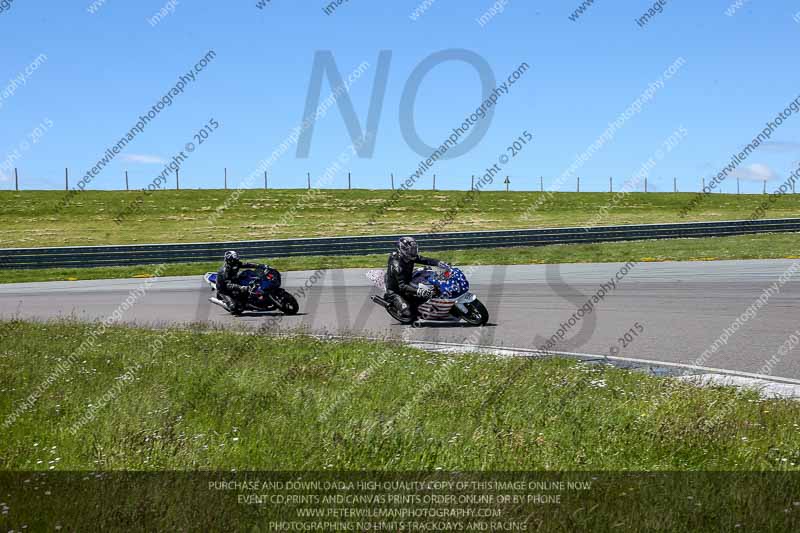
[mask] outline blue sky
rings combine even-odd
[[[220,124],[181,166],[182,187],[220,187],[225,166],[231,187],[252,172],[302,120],[315,52],[330,49],[344,77],[365,61],[370,65],[348,94],[364,128],[381,50],[393,51],[372,157],[350,159],[331,183],[345,187],[347,170],[352,172],[354,187],[386,188],[390,171],[402,179],[415,171],[422,157],[406,144],[400,129],[400,98],[412,70],[429,55],[447,49],[467,49],[484,58],[499,82],[524,62],[531,67],[498,103],[486,134],[473,150],[457,158],[438,161],[416,187],[430,188],[430,174],[436,172],[439,188],[465,188],[472,174],[481,174],[526,130],[535,139],[503,167],[514,190],[538,188],[540,174],[550,185],[679,57],[686,63],[577,170],[583,190],[605,190],[610,175],[619,183],[637,172],[671,134],[682,127],[687,135],[650,170],[650,189],[669,190],[675,175],[681,190],[697,190],[702,177],[714,175],[800,93],[800,73],[797,68],[800,1],[749,0],[731,16],[725,15],[733,0],[715,0],[694,3],[671,1],[642,28],[634,22],[653,2],[595,2],[575,22],[568,18],[580,2],[531,2],[511,0],[482,27],[477,21],[496,1],[417,0],[388,2],[349,0],[326,16],[323,1],[272,0],[261,10],[254,0],[234,3],[178,0],[173,11],[153,26],[148,20],[170,3],[166,0],[96,1],[97,11],[89,14],[90,0],[64,2],[15,0],[0,13],[3,48],[0,65],[0,162],[14,160],[0,180],[0,189],[13,188],[10,167],[19,167],[22,188],[60,188],[67,166],[75,183],[210,49],[217,55],[195,80],[91,181],[89,189],[121,188],[128,169],[132,187],[146,187],[164,167],[212,118]],[[438,145],[482,102],[477,70],[462,62],[448,61],[431,70],[419,86],[414,115],[416,131],[430,145]],[[339,110],[334,106],[315,125],[308,158],[297,158],[294,146],[271,165],[271,187],[302,187],[309,171],[313,182],[352,143]],[[800,157],[800,113],[789,117],[739,169],[744,191],[760,192],[764,176],[777,183]],[[40,56],[38,68],[10,93],[11,81]],[[428,9],[413,21],[409,15],[424,4]],[[572,174],[562,188],[574,189]],[[331,92],[325,78],[322,99]],[[499,179],[487,188],[503,189]],[[736,190],[731,180],[722,189]]]

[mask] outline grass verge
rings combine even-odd
[[[349,480],[360,479],[453,480],[520,477],[541,482],[571,479],[588,483],[587,490],[544,489],[531,492],[565,498],[557,505],[494,503],[488,507],[504,510],[503,519],[528,523],[527,530],[732,529],[742,522],[759,530],[781,530],[797,523],[800,453],[800,402],[767,399],[731,388],[699,388],[681,382],[603,366],[558,359],[536,361],[494,358],[483,355],[430,354],[395,343],[323,341],[300,335],[279,337],[196,330],[152,330],[110,327],[75,359],[69,358],[95,326],[83,323],[0,322],[0,408],[3,437],[0,441],[0,483],[14,489],[3,495],[1,523],[14,529],[56,524],[71,528],[149,525],[148,529],[204,528],[233,523],[271,530],[266,520],[296,519],[303,505],[241,505],[247,490],[211,490],[212,480]],[[153,471],[161,474],[86,474],[86,471]],[[320,497],[344,492],[319,489]],[[534,471],[561,471],[556,475],[534,475]],[[248,492],[259,496],[275,491],[254,489]],[[773,472],[748,475],[753,470]]]
[[[430,253],[455,265],[503,265],[557,263],[650,261],[675,261],[741,259],[772,259],[800,257],[800,234],[783,233],[692,239],[670,239],[591,244],[578,244],[486,249],[458,250]],[[128,278],[149,276],[155,270],[152,264],[128,267],[78,268],[0,271],[0,283]],[[268,263],[282,271],[342,268],[383,268],[386,264],[386,254],[357,256],[321,256],[286,258],[246,258]],[[161,271],[163,276],[198,275],[219,269],[220,262],[167,264]]]
[[[392,191],[346,190],[293,190],[244,190],[223,216],[211,217],[232,195],[233,191],[211,190],[158,191],[145,196],[139,191],[88,191],[75,195],[66,208],[57,208],[65,193],[61,191],[0,191],[0,247],[25,247],[220,241],[304,237],[414,233],[433,228],[437,231],[456,231],[612,224],[624,224],[747,219],[765,199],[765,195],[710,195],[684,219],[677,215],[695,193],[631,193],[617,200],[611,193],[556,193],[531,212],[529,217],[523,216],[543,195],[537,192],[482,192],[469,202],[465,191],[407,191],[391,204]],[[783,195],[773,204],[766,216],[772,218],[795,217],[800,210],[800,195]],[[140,205],[131,215],[116,223],[117,215],[130,205]]]
[[[787,400],[762,400],[754,393],[727,388],[703,388],[628,371],[558,359],[531,362],[475,355],[435,355],[393,343],[323,341],[301,335],[277,338],[219,331],[135,329],[111,326],[71,364],[68,359],[94,326],[75,322],[52,323],[2,322],[0,326],[0,403],[4,437],[0,445],[0,469],[29,470],[180,470],[196,468],[278,470],[565,470],[800,470],[800,403]],[[41,393],[31,408],[21,402],[57,371],[59,364],[69,366]],[[525,367],[505,391],[496,389],[521,364]],[[297,442],[316,443],[310,447],[298,447]]]

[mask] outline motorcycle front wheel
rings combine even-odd
[[[459,312],[460,317],[466,321],[469,324],[473,326],[483,326],[489,321],[489,312],[480,300],[477,299],[469,303],[464,304],[468,313],[463,314]]]
[[[294,296],[283,289],[276,289],[270,296],[271,299],[282,312],[287,315],[294,315],[298,313],[299,309],[299,304]]]

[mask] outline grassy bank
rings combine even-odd
[[[514,494],[560,496],[559,504],[513,503],[448,507],[502,509],[502,517],[490,519],[450,519],[450,523],[486,522],[528,524],[525,530],[731,530],[744,524],[756,530],[791,530],[798,522],[797,495],[800,458],[800,403],[788,400],[767,400],[730,388],[703,388],[633,372],[557,359],[539,361],[425,353],[394,342],[327,342],[302,336],[278,338],[220,332],[110,328],[76,358],[69,359],[93,328],[88,324],[0,322],[0,408],[3,437],[0,441],[0,486],[8,487],[0,501],[0,525],[13,530],[63,526],[66,530],[103,529],[215,529],[236,525],[236,529],[274,530],[267,520],[310,521],[299,514],[306,508],[343,508],[334,504],[243,505],[239,498],[267,494],[370,494],[362,490],[212,489],[211,481],[304,481],[516,479],[548,483],[580,480],[588,488],[521,490]],[[385,504],[390,509],[431,507],[420,504]],[[468,490],[480,496],[514,491]],[[350,504],[345,509],[376,507],[370,504]],[[343,515],[342,523],[364,520]],[[370,523],[397,523],[388,517]],[[34,393],[35,403],[22,404]]]
[[[556,359],[532,362],[475,355],[434,355],[394,343],[356,342],[326,342],[302,336],[278,339],[257,335],[111,328],[69,365],[68,358],[78,347],[92,326],[78,323],[43,324],[0,322],[0,406],[4,427],[0,448],[0,469],[42,470],[132,469],[377,470],[703,470],[800,470],[800,403],[786,400],[761,400],[756,395],[727,388],[706,389],[638,373]],[[20,403],[57,371],[59,362],[68,366],[28,409]],[[522,366],[517,379],[509,383],[506,378]]]
[[[800,256],[800,234],[762,234],[741,236],[694,239],[677,239],[591,244],[578,244],[531,247],[461,250],[431,253],[455,265],[497,265],[596,262],[717,260],[726,259],[766,259],[795,258]],[[70,280],[109,279],[151,275],[155,266],[142,265],[130,267],[107,267],[103,268],[22,270],[2,271],[0,283]],[[386,254],[381,255],[280,258],[251,258],[260,261],[265,261],[282,271],[339,268],[383,268],[386,264]],[[162,276],[197,275],[217,269],[221,262],[169,264],[162,270]]]
[[[89,191],[75,195],[66,208],[57,208],[65,193],[61,191],[0,191],[0,247],[21,247],[215,241],[324,236],[409,233],[425,231],[433,227],[440,231],[568,226],[588,224],[620,224],[735,219],[748,218],[764,199],[764,195],[710,195],[683,220],[678,217],[679,212],[693,197],[694,193],[630,193],[598,219],[597,214],[614,198],[610,193],[557,193],[532,212],[528,219],[522,215],[543,196],[536,192],[485,192],[478,194],[472,202],[463,203],[464,191],[407,191],[395,203],[382,208],[391,198],[392,191],[344,190],[246,190],[220,218],[209,219],[230,197],[232,190],[187,190],[182,191],[161,191],[143,197],[140,191]],[[765,216],[774,218],[795,217],[800,211],[800,196],[786,195],[776,201]],[[118,224],[113,220],[139,197],[142,205]],[[447,214],[454,206],[459,208],[454,215]]]

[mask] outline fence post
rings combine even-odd
[[[125,181],[126,191],[129,191],[129,185],[128,172],[126,169],[125,174]]]
[[[179,170],[176,170],[176,190],[180,190],[179,177]]]
[[[17,170],[16,166],[14,170],[15,180],[15,191],[19,191],[18,168]]]
[[[65,168],[65,191],[68,191],[69,189],[68,174],[68,170],[69,169]]]
[[[348,172],[348,190],[351,190],[351,172]]]

